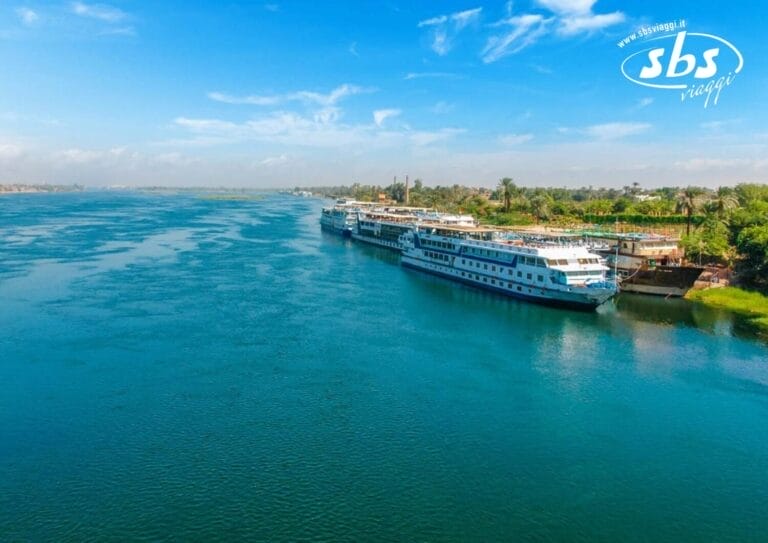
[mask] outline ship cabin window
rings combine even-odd
[[[542,282],[544,281],[542,280],[544,280],[542,275],[537,275],[537,281]]]
[[[486,270],[488,269],[488,265],[486,264],[484,264],[484,269]]]
[[[522,273],[521,271],[517,271],[517,277],[521,278],[522,277]]]
[[[496,271],[496,267],[494,266],[492,266],[492,271],[496,272],[494,271]]]
[[[531,273],[527,273],[526,277],[529,281],[530,280],[532,279],[532,275]]]
[[[539,267],[546,268],[546,264],[545,259],[539,258],[537,259],[536,260],[536,266]]]
[[[465,264],[465,259],[462,259],[462,264]]]

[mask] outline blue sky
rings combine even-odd
[[[768,117],[764,103],[768,81],[768,47],[763,26],[768,6],[744,2],[727,5],[688,1],[533,0],[510,2],[195,2],[144,2],[136,0],[110,3],[70,2],[3,2],[0,6],[0,182],[34,182],[147,185],[220,185],[266,187],[361,183],[388,184],[395,175],[422,179],[428,184],[494,185],[503,175],[529,186],[622,186],[635,182],[648,186],[699,184],[713,186],[748,181],[768,182]],[[699,96],[682,100],[680,91],[645,87],[628,81],[621,73],[622,61],[633,52],[638,69],[652,47],[664,47],[668,59],[678,30],[659,30],[622,48],[617,43],[640,28],[682,19],[687,32],[718,36],[734,46],[743,59],[743,69],[722,89],[716,105]],[[705,49],[719,45],[716,75],[706,79],[680,78],[696,85],[725,76],[736,67],[735,53],[721,42],[687,36],[682,54],[695,53],[698,67]]]

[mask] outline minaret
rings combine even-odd
[[[405,186],[405,206],[409,205],[409,179],[408,175],[406,175]]]

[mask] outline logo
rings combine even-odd
[[[731,85],[743,68],[743,56],[734,44],[721,37],[710,34],[686,31],[686,22],[682,20],[643,28],[621,40],[617,45],[621,48],[636,44],[638,38],[643,39],[640,43],[646,47],[627,56],[621,64],[621,72],[626,79],[635,84],[646,87],[678,92],[682,102],[698,99],[702,99],[704,108],[717,105],[724,89]],[[666,33],[665,35],[653,36],[658,33]]]

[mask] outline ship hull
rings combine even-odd
[[[350,236],[356,241],[366,243],[399,252],[402,250],[402,245],[400,242],[387,240],[385,239],[362,235],[353,231]]]
[[[477,288],[497,293],[509,297],[548,306],[586,311],[592,311],[608,300],[615,294],[612,290],[604,289],[596,289],[593,294],[571,293],[524,285],[514,285],[515,289],[495,285],[461,276],[461,271],[450,266],[431,263],[412,256],[402,255],[401,264],[405,267],[448,279]],[[497,282],[503,285],[503,281]]]
[[[635,293],[662,296],[669,296],[680,297],[685,295],[693,286],[695,282],[704,270],[704,268],[694,267],[657,266],[653,269],[637,271],[621,282],[620,287],[621,291]]]

